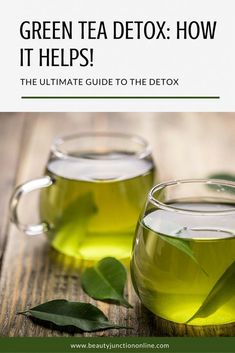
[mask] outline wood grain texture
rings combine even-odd
[[[50,146],[55,136],[86,131],[116,131],[142,135],[148,140],[153,149],[153,154],[162,180],[177,178],[205,177],[211,173],[220,171],[235,172],[234,149],[235,151],[235,114],[136,113],[30,113],[22,114],[0,115],[1,178],[0,199],[1,220],[0,224],[1,240],[0,244],[3,257],[0,282],[1,298],[0,336],[67,336],[67,333],[44,328],[15,313],[48,300],[60,298],[90,302],[97,305],[114,322],[131,326],[133,330],[109,330],[104,332],[84,334],[86,336],[213,336],[235,336],[235,325],[213,326],[204,328],[175,324],[155,317],[142,306],[135,294],[129,279],[126,291],[129,300],[134,306],[133,310],[113,305],[108,305],[91,299],[80,289],[80,266],[75,260],[66,258],[50,249],[44,236],[29,237],[19,232],[14,226],[9,224],[8,203],[12,186],[42,175],[47,161]],[[20,208],[20,215],[25,223],[37,221],[37,197],[33,195],[24,199]]]
[[[14,187],[19,158],[20,145],[21,145],[22,132],[24,124],[24,119],[23,114],[16,115],[7,113],[6,115],[2,113],[0,116],[0,157],[1,173],[0,194],[1,198],[0,207],[0,212],[1,216],[0,221],[0,260],[4,252],[6,241],[8,222],[8,201],[12,192],[12,188]],[[17,124],[17,129],[15,128]]]

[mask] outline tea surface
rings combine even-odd
[[[46,173],[54,179],[54,184],[49,188],[43,190],[41,196],[41,214],[42,220],[48,223],[51,229],[48,234],[52,246],[64,254],[87,260],[97,260],[106,256],[113,256],[120,259],[128,258],[130,254],[134,230],[147,193],[153,184],[154,172],[152,160],[146,160],[130,158],[127,154],[116,153],[95,155],[88,153],[79,160],[77,155],[76,159],[52,160],[49,164]]]
[[[146,307],[155,314],[168,320],[180,323],[188,323],[194,325],[223,324],[235,321],[235,294],[234,290],[235,280],[235,271],[230,279],[230,285],[222,286],[216,295],[211,301],[210,308],[200,315],[193,317],[201,306],[216,283],[235,260],[235,219],[234,214],[213,216],[191,215],[161,210],[155,210],[146,214],[140,223],[137,231],[131,266],[133,284],[141,300]],[[204,211],[229,210],[234,209],[231,205],[204,203],[173,203],[173,207]],[[193,253],[194,259],[189,255]]]

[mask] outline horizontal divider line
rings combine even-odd
[[[220,96],[21,96],[21,99],[82,99],[102,99],[137,99],[135,100],[142,99],[192,99],[220,99]]]

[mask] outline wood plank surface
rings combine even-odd
[[[47,113],[5,114],[1,113],[0,118],[1,177],[0,196],[0,246],[2,257],[0,285],[1,299],[0,336],[67,336],[68,334],[42,327],[21,316],[17,316],[16,312],[51,299],[64,298],[75,301],[79,300],[94,303],[114,322],[130,326],[133,330],[109,330],[104,332],[84,334],[86,336],[213,336],[235,336],[235,325],[213,326],[204,328],[175,324],[155,317],[142,306],[134,292],[130,279],[126,290],[129,300],[134,306],[132,310],[117,306],[96,302],[85,295],[80,286],[80,272],[79,265],[75,260],[66,258],[49,249],[45,236],[29,237],[21,233],[9,222],[8,207],[9,197],[14,185],[42,175],[47,161],[50,146],[55,136],[88,131],[116,131],[142,135],[151,144],[161,180],[180,178],[205,177],[212,173],[220,171],[235,172],[235,114],[197,113],[60,113]],[[24,222],[37,222],[37,194],[23,199],[20,209],[20,214]]]
[[[0,119],[0,144],[1,150],[0,157],[1,173],[0,194],[1,198],[0,207],[0,212],[1,216],[0,221],[0,256],[1,262],[4,251],[6,243],[7,230],[8,224],[8,202],[13,188],[15,184],[16,173],[18,165],[19,157],[19,146],[21,145],[22,131],[24,124],[24,118],[23,114],[18,114],[18,116],[9,113],[4,115],[4,119]],[[17,130],[15,127],[17,123]]]

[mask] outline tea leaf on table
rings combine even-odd
[[[68,326],[72,326],[77,328],[83,331],[89,332],[106,329],[113,328],[125,328],[122,326],[116,325],[109,322],[107,317],[103,313],[103,312],[91,304],[79,302],[70,302],[66,300],[52,300],[27,310],[23,312],[18,313],[41,320],[49,322],[62,327]]]
[[[211,291],[209,293],[203,303],[197,311],[187,322],[187,323],[191,321],[196,318],[201,318],[206,317],[217,310],[220,306],[228,301],[231,297],[235,295],[235,260],[227,269],[215,284]]]
[[[235,182],[235,175],[227,173],[216,173],[218,174],[213,174],[208,177],[211,179],[216,179],[230,181]],[[224,190],[230,193],[235,193],[235,188],[233,187],[226,186],[222,186]],[[209,187],[214,189],[218,189],[218,186],[211,184],[213,185],[208,184]]]
[[[88,295],[97,300],[101,300],[105,301],[112,300],[117,302],[127,307],[132,307],[124,297],[123,294],[127,275],[125,267],[117,260],[111,257],[108,257],[101,260],[93,267],[88,268],[83,271],[81,281],[82,279],[82,286],[84,290]]]
[[[163,236],[159,234],[159,237],[164,241],[175,247],[179,250],[183,252],[193,260],[207,276],[208,276],[207,272],[204,270],[196,258],[193,251],[187,241],[187,240],[182,239],[171,236],[167,236],[165,235]]]
[[[59,251],[61,251],[71,256],[75,256],[79,255],[79,249],[82,243],[86,236],[88,223],[92,217],[97,211],[92,193],[87,193],[82,195],[71,202],[63,212],[63,217],[56,230],[56,235],[52,241],[52,246]]]

